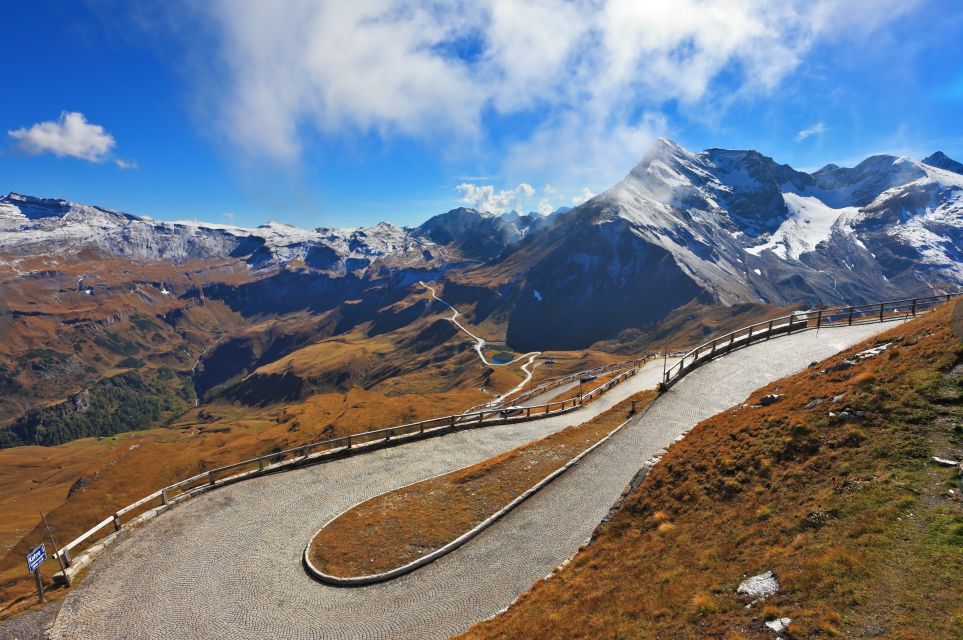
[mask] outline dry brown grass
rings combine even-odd
[[[849,637],[924,638],[963,638],[963,518],[959,472],[932,464],[930,456],[958,457],[963,451],[963,346],[948,329],[949,309],[944,308],[917,321],[894,327],[879,339],[904,338],[883,354],[845,370],[820,373],[871,342],[753,393],[748,404],[753,406],[764,393],[786,394],[770,407],[742,406],[704,421],[674,447],[596,533],[594,541],[551,579],[540,582],[503,615],[473,627],[465,638],[773,638],[762,622],[777,616],[793,619],[787,638]],[[750,607],[734,592],[742,578],[773,569],[783,588],[763,604]],[[824,402],[807,409],[805,405],[818,398]]]
[[[613,430],[627,418],[632,399],[645,404],[655,397],[654,390],[638,394],[582,425],[572,427],[472,466],[375,497],[349,510],[323,528],[311,543],[310,557],[315,566],[327,574],[346,577],[381,573],[409,563],[445,545],[473,528]]]
[[[23,569],[23,555],[28,547],[46,541],[39,526],[38,508],[46,511],[60,543],[65,544],[114,510],[127,505],[165,485],[210,468],[309,442],[460,411],[478,400],[478,393],[456,390],[443,394],[386,396],[379,392],[355,388],[344,394],[333,393],[317,395],[290,406],[274,406],[260,409],[228,404],[203,405],[179,419],[172,427],[123,434],[101,440],[86,438],[55,447],[22,447],[0,450],[0,549],[5,557],[0,564],[0,615],[9,604],[32,593],[32,580]],[[44,575],[50,579],[56,568],[52,561],[44,565]]]

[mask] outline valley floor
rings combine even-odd
[[[299,565],[305,544],[324,521],[355,503],[395,487],[470,464],[588,418],[660,380],[661,362],[650,363],[645,371],[576,414],[525,424],[469,431],[230,486],[202,496],[164,515],[130,536],[97,561],[88,576],[67,598],[52,630],[53,638],[446,637],[496,613],[578,550],[596,528],[643,462],[701,421],[741,401],[752,391],[890,327],[886,324],[808,332],[753,346],[701,367],[654,403],[653,407],[566,474],[461,549],[401,579],[372,587],[342,590],[312,581]]]

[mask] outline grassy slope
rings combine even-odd
[[[959,471],[932,463],[932,454],[959,459],[963,450],[963,347],[948,327],[949,308],[887,332],[889,337],[905,336],[896,346],[845,371],[819,373],[866,345],[753,393],[750,406],[767,392],[786,395],[770,407],[743,406],[703,422],[676,446],[597,531],[595,540],[552,578],[539,583],[503,615],[470,629],[467,638],[773,638],[763,620],[779,616],[793,619],[788,637],[963,638],[963,518]],[[783,588],[767,602],[750,607],[735,591],[742,578],[773,569]],[[838,417],[847,406],[864,416]],[[810,410],[804,407],[817,397],[829,399]]]
[[[593,347],[614,353],[661,352],[666,345],[670,352],[691,348],[717,336],[769,319],[787,315],[799,306],[782,307],[760,304],[743,304],[732,306],[717,304],[704,304],[698,301],[692,301],[676,310],[662,321],[645,327],[623,331],[617,338],[599,342]]]

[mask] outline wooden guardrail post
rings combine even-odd
[[[766,340],[768,340],[771,338],[773,326],[773,321],[771,320],[768,322],[768,326]]]
[[[789,318],[789,322],[787,332],[787,334],[792,333],[793,326],[794,322],[794,314],[790,314]]]
[[[849,307],[848,325],[852,326],[853,322],[855,308],[854,307]]]
[[[916,312],[917,308],[917,303],[918,299],[914,298],[912,302],[912,305],[911,312],[914,317],[918,314]]]
[[[264,462],[264,458],[262,457],[258,459],[258,469],[259,473],[263,473],[265,467]]]
[[[208,481],[210,485],[214,485],[215,483],[214,471],[209,471],[208,474]]]
[[[166,487],[161,491],[162,503],[165,507],[170,505],[169,500],[168,490]]]
[[[819,310],[817,314],[817,328],[818,330],[821,326],[822,310]]]
[[[115,531],[120,531],[121,529],[121,523],[120,514],[118,513],[114,513],[113,516],[113,524]]]
[[[879,318],[880,322],[882,322],[884,318],[884,307],[885,303],[880,303],[880,309]]]

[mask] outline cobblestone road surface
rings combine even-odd
[[[638,390],[652,386],[661,374],[661,363],[652,363],[639,375],[576,414],[525,424],[468,431],[229,486],[199,497],[157,518],[99,558],[88,576],[66,600],[51,631],[52,638],[165,638],[445,638],[498,611],[576,551],[588,538],[642,462],[702,420],[736,404],[760,386],[801,369],[891,325],[872,325],[799,334],[743,349],[694,371],[654,404],[648,412],[568,472],[462,548],[425,567],[389,583],[360,588],[336,588],[314,582],[301,568],[301,556],[306,543],[323,522],[355,503],[392,488],[470,464],[598,413]]]

